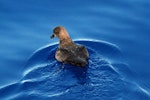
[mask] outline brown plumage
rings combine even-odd
[[[55,55],[56,60],[63,63],[63,64],[67,63],[77,66],[84,67],[88,62],[89,55],[87,50],[84,46],[77,44],[74,43],[71,39],[68,33],[64,27],[60,26],[59,26],[55,28],[54,27],[53,34],[52,33],[51,38],[54,38],[55,36],[59,38],[59,45]]]

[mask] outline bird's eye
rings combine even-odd
[[[59,34],[60,30],[61,29],[57,27],[57,28],[54,29],[54,33],[57,34]]]
[[[55,30],[55,34],[58,34],[60,32],[56,31]]]

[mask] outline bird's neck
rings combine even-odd
[[[74,42],[68,37],[69,38],[60,39],[59,44],[60,47],[65,46],[69,46],[74,44]]]

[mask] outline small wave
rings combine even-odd
[[[24,68],[24,72],[22,76],[22,79],[15,83],[4,87],[0,89],[0,93],[5,94],[2,97],[4,99],[12,99],[16,100],[23,99],[52,99],[50,100],[59,99],[64,99],[68,100],[76,98],[78,100],[95,100],[100,99],[104,100],[108,99],[115,100],[122,99],[127,100],[135,96],[136,93],[141,97],[146,99],[150,96],[148,91],[138,85],[133,85],[134,82],[131,82],[130,80],[133,73],[125,62],[119,47],[113,44],[106,42],[102,41],[84,40],[77,40],[74,42],[85,45],[88,49],[90,56],[89,63],[86,68],[82,68],[73,66],[66,63],[64,71],[61,68],[62,64],[56,61],[54,57],[57,46],[57,44],[53,44],[47,45],[37,50],[33,54],[28,61]],[[136,89],[140,92],[135,93]],[[7,90],[7,95],[5,93]]]

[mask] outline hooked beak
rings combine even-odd
[[[55,37],[54,32],[50,37],[51,39]]]

